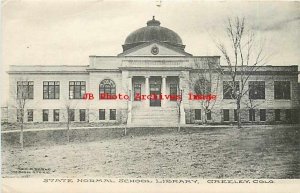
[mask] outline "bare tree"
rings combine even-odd
[[[241,128],[241,101],[243,97],[248,91],[246,85],[250,77],[255,74],[258,69],[266,63],[267,57],[264,52],[264,41],[257,42],[254,31],[247,27],[245,22],[245,18],[236,17],[235,19],[229,18],[227,23],[226,32],[229,41],[229,45],[227,45],[223,42],[224,43],[217,43],[217,47],[221,52],[226,62],[226,66],[222,68],[222,74],[225,76],[229,75],[230,82],[226,85],[230,92],[231,98],[235,100],[237,107],[237,112],[238,128]]]
[[[72,104],[73,101],[68,99],[65,99],[64,102],[64,108],[66,115],[65,117],[67,130],[67,141],[69,144],[70,140],[70,132],[71,122],[75,119],[74,115],[75,117],[75,110],[74,110],[76,106],[77,105]]]
[[[14,88],[12,95],[14,99],[14,103],[17,111],[17,121],[20,125],[20,140],[19,140],[22,150],[24,147],[24,129],[25,115],[25,111],[27,107],[27,104],[29,99],[33,99],[33,83],[32,81],[22,80],[21,79],[17,81],[17,86],[16,91]]]
[[[131,91],[130,89],[128,90],[129,100],[127,100],[127,116],[126,121],[124,127],[124,136],[128,135],[127,134],[128,117],[129,115],[129,114],[133,113],[132,112],[132,99],[133,101],[135,96],[133,96]]]
[[[182,96],[183,98],[182,93],[182,91],[179,86],[179,84],[177,84],[177,90],[179,90],[179,93],[180,97],[179,99],[176,95],[177,112],[178,118],[178,130],[176,131],[180,132],[181,128],[181,114],[182,106],[181,108],[182,104]]]
[[[67,127],[67,141],[69,144],[70,140],[70,129],[71,115],[71,108],[70,104],[65,104],[65,107],[67,115],[67,123],[66,121]]]
[[[194,75],[190,80],[190,86],[194,91],[196,95],[203,97],[203,98],[198,100],[201,104],[201,109],[202,107],[204,113],[201,119],[203,124],[207,124],[207,115],[212,112],[212,110],[216,102],[216,100],[214,99],[208,98],[204,96],[209,96],[214,94],[218,92],[219,85],[220,79],[220,69],[219,65],[215,66],[216,65],[213,60],[212,62],[210,59],[205,59],[204,58],[203,63],[200,63],[195,61],[196,68],[195,72],[197,72],[195,77]]]

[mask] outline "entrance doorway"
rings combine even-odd
[[[157,95],[156,100],[154,99],[150,99],[150,106],[161,106],[161,99],[160,101],[159,97],[161,93],[161,84],[150,84],[150,93],[151,97],[153,95]]]

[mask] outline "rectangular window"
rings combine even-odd
[[[46,122],[48,121],[49,114],[49,110],[47,109],[43,109],[43,121]]]
[[[263,81],[249,81],[249,99],[265,99],[265,82]]]
[[[249,121],[255,121],[255,109],[249,109]]]
[[[99,109],[99,120],[105,120],[105,109]]]
[[[236,94],[239,90],[239,83],[238,81],[232,82],[234,81],[223,81],[223,99],[236,99]],[[233,89],[234,87],[236,91],[234,94],[234,89]]]
[[[223,109],[223,117],[224,121],[229,121],[229,109]]]
[[[289,122],[293,119],[290,118],[292,118],[291,109],[286,109],[285,112],[286,121]]]
[[[279,121],[281,120],[280,116],[281,117],[280,113],[280,109],[275,109],[275,121]]]
[[[260,121],[266,121],[266,109],[260,109]]]
[[[59,122],[59,117],[60,119],[59,114],[59,109],[54,109],[53,112],[53,121],[57,122],[58,120]]]
[[[212,119],[211,114],[211,110],[208,110],[206,114],[207,116],[207,120],[211,120]]]
[[[172,101],[176,101],[177,99],[177,93],[178,95],[177,86],[178,88],[177,84],[170,84],[170,100]]]
[[[201,120],[201,109],[195,109],[195,120]]]
[[[44,81],[43,84],[43,99],[59,99],[60,91],[60,82],[58,81]]]
[[[237,109],[234,109],[234,121],[238,121],[238,118]]]
[[[211,94],[211,82],[206,79],[205,77],[203,77],[199,78],[196,82],[195,80],[194,88],[195,94],[200,95],[206,95]]]
[[[20,99],[33,99],[34,93],[34,85],[33,81],[18,81],[17,84],[17,98]]]
[[[28,122],[32,122],[33,120],[33,109],[28,109],[27,112],[27,120]]]
[[[134,84],[134,100],[137,101],[141,101],[141,84]]]
[[[110,109],[110,120],[116,120],[116,109]]]
[[[83,99],[83,96],[86,92],[86,82],[84,81],[70,81],[69,84],[69,99]]]
[[[290,82],[288,81],[274,81],[274,98],[277,99],[289,99],[291,98],[290,89]]]
[[[293,123],[299,123],[300,119],[299,118],[299,113],[300,111],[296,109],[293,109],[292,112],[292,119]]]
[[[79,110],[80,114],[80,121],[86,121],[86,109],[81,109]]]
[[[69,109],[69,120],[71,121],[75,121],[75,109]]]

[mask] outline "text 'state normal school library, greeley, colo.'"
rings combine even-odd
[[[123,52],[116,56],[99,56],[93,55],[89,57],[89,65],[52,65],[11,65],[9,71],[9,89],[10,95],[8,105],[8,122],[17,122],[19,112],[16,104],[16,97],[25,97],[18,92],[26,90],[27,103],[25,109],[25,122],[66,122],[67,106],[71,121],[78,122],[87,122],[111,124],[144,125],[201,124],[204,119],[207,124],[229,124],[237,122],[236,102],[233,95],[228,69],[220,61],[220,56],[195,56],[185,51],[185,46],[180,36],[175,32],[165,27],[162,27],[160,22],[154,18],[147,22],[147,26],[137,29],[128,35],[123,46]],[[284,66],[278,66],[264,65],[250,76],[246,85],[247,95],[241,99],[241,119],[243,123],[262,124],[296,123],[299,119],[298,78],[298,65]],[[219,73],[220,69],[224,73]]]

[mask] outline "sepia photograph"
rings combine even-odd
[[[263,192],[251,186],[266,187],[281,187],[269,192],[295,192],[300,183],[300,80],[299,72],[300,1],[182,1],[160,0],[137,1],[91,0],[2,0],[1,7],[1,173],[3,193],[26,192],[63,192],[62,189],[49,189],[50,185],[60,186],[68,184],[68,192],[79,192],[83,186],[111,186],[98,192],[127,192],[133,184],[132,192],[145,192],[136,184],[159,188],[154,192],[198,192],[199,188],[206,185],[213,187],[219,185],[246,187],[246,192]],[[284,183],[291,183],[290,188],[284,187]],[[217,192],[229,192],[221,188]]]

